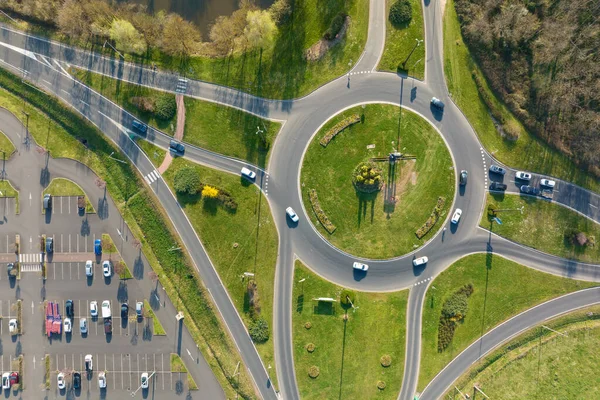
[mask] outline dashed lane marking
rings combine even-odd
[[[592,205],[594,204],[589,203],[590,206],[596,209],[598,209],[598,206]]]
[[[362,74],[369,74],[373,72],[371,71],[358,71],[354,72],[351,72],[346,75],[350,75],[349,76],[355,75]]]
[[[430,277],[426,279],[415,283],[414,286],[417,286],[427,282],[431,280],[432,278]]]

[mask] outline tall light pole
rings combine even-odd
[[[106,39],[103,45],[103,49],[105,49],[105,47],[107,44],[117,53],[118,53],[121,58],[125,59],[124,55],[118,51],[115,47],[113,47],[111,43],[107,42],[109,41],[107,40]]]
[[[415,50],[423,41],[424,40],[416,39],[415,38],[416,42],[415,45],[407,57],[402,64],[402,68],[405,69],[405,66],[408,61]]]

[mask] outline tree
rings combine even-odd
[[[159,45],[167,15],[162,10],[154,15],[150,15],[145,12],[140,12],[134,13],[131,17],[131,22],[143,36],[147,46],[150,47],[156,47]]]
[[[59,9],[56,22],[60,32],[64,35],[75,40],[79,39],[86,35],[89,29],[85,11],[81,3],[77,0],[66,0],[62,7]]]
[[[355,299],[355,293],[352,291],[348,289],[343,289],[340,295],[340,302],[343,308],[348,308],[352,306],[353,303],[354,305]]]
[[[114,264],[114,270],[115,274],[119,275],[119,277],[121,277],[125,271],[126,266],[125,265],[125,264],[121,259]]]
[[[201,35],[198,29],[193,23],[186,21],[180,16],[176,14],[171,14],[167,17],[163,32],[163,36],[161,44],[161,49],[167,54],[184,58],[188,57],[196,51],[201,41]]]
[[[146,44],[143,37],[129,21],[122,19],[114,19],[110,28],[110,38],[115,41],[117,48],[129,53],[140,54],[144,53],[146,49]]]
[[[195,170],[191,167],[184,167],[177,171],[174,178],[174,187],[177,192],[182,194],[193,195],[197,194],[201,184],[199,176]]]
[[[234,17],[220,16],[215,21],[210,30],[209,37],[211,41],[212,47],[218,55],[226,55],[233,51],[234,42],[241,32],[236,32],[235,22],[233,18]]]
[[[213,199],[218,197],[219,194],[219,190],[213,187],[206,185],[205,185],[202,190],[202,197],[209,199]]]
[[[169,120],[174,117],[177,111],[177,105],[175,96],[171,94],[164,94],[157,97],[155,104],[155,114],[157,118],[164,120]]]
[[[398,0],[391,6],[389,15],[389,19],[391,23],[397,27],[400,27],[408,23],[412,18],[412,8],[411,4],[409,0]]]
[[[262,49],[271,42],[277,29],[275,24],[271,17],[271,14],[265,10],[254,10],[248,12],[246,17],[247,21],[247,24],[244,30],[244,36],[248,45],[253,48],[258,48]]]
[[[267,322],[264,318],[260,318],[255,320],[250,324],[249,329],[249,333],[253,341],[258,343],[262,343],[266,342],[269,338],[269,327]]]

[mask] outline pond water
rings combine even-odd
[[[156,12],[161,10],[178,13],[184,18],[194,22],[199,28],[203,36],[203,40],[207,40],[210,26],[218,16],[225,15],[229,15],[239,7],[239,0],[118,0],[121,2],[144,4],[148,7],[148,12]],[[262,9],[267,9],[275,0],[256,0],[255,3]]]

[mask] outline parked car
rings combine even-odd
[[[506,169],[494,164],[492,164],[489,169],[490,172],[499,174],[504,175],[505,175],[506,171]]]
[[[61,390],[65,389],[66,387],[66,382],[64,372],[63,374],[62,372],[57,375],[57,381],[58,389]]]
[[[490,190],[503,191],[504,191],[507,189],[507,185],[502,183],[496,182],[492,182],[490,188]]]
[[[147,389],[149,386],[149,376],[147,372],[145,372],[141,374],[141,388],[143,389]]]
[[[171,140],[169,146],[169,150],[174,153],[179,154],[183,154],[185,151],[185,146],[181,143],[174,140]]]
[[[366,271],[370,268],[369,267],[367,264],[356,262],[353,263],[353,268],[357,270]]]
[[[540,194],[540,190],[537,188],[527,185],[523,185],[520,187],[520,191],[523,193],[536,196]]]
[[[286,213],[290,220],[296,223],[299,221],[299,218],[291,206],[286,209]]]
[[[17,335],[18,333],[18,323],[17,319],[13,319],[15,318],[9,320],[9,333],[12,335]]]
[[[16,269],[14,263],[8,263],[7,266],[8,277],[12,277],[16,276]]]
[[[241,170],[241,175],[246,178],[250,180],[254,180],[256,176],[256,172],[252,171],[245,167],[244,166]]]
[[[10,373],[6,372],[2,374],[2,389],[10,389],[11,385],[10,384]]]
[[[43,198],[43,208],[46,210],[50,210],[52,206],[52,198],[51,194],[45,194]]]
[[[78,372],[74,372],[73,375],[73,388],[76,389],[80,389],[81,387],[81,374]]]
[[[111,316],[111,305],[109,300],[104,300],[102,303],[101,307],[102,317],[105,318],[110,318]]]
[[[106,375],[105,372],[99,372],[98,377],[98,385],[100,389],[105,389],[107,385]]]
[[[86,261],[85,270],[86,276],[91,277],[93,276],[93,264],[92,260],[88,260]]]
[[[112,334],[112,318],[105,318],[104,321],[104,331],[106,335]]]
[[[112,266],[110,261],[108,260],[104,260],[102,266],[103,264],[103,273],[104,277],[111,277],[112,273]]]
[[[64,320],[64,329],[65,333],[71,333],[72,331],[72,323],[70,318],[68,317],[67,316]]]
[[[98,315],[98,306],[97,301],[91,301],[90,304],[90,315],[93,317],[97,317]]]
[[[134,119],[132,123],[132,127],[136,130],[143,134],[145,134],[147,131],[147,125],[139,121]]]
[[[46,253],[53,253],[53,238],[51,237],[47,237],[46,240]]]
[[[123,318],[127,318],[128,314],[128,305],[127,303],[123,303],[121,306],[121,317]]]
[[[516,178],[521,180],[528,181],[531,179],[532,175],[529,173],[521,171],[517,171],[516,174]]]
[[[467,184],[468,172],[465,170],[461,170],[459,177],[459,181],[461,186],[463,186]]]
[[[65,304],[65,310],[66,316],[70,317],[74,317],[74,307],[73,300],[69,299],[68,299]]]
[[[95,255],[99,255],[98,256],[102,255],[102,248],[101,241],[100,239],[96,239],[94,243],[94,251]]]
[[[422,256],[424,257],[417,258],[413,260],[413,264],[415,267],[423,265],[427,263],[428,262],[428,258],[426,256]]]
[[[93,371],[93,357],[91,354],[87,354],[84,359],[85,363],[85,370],[88,371]]]
[[[136,314],[138,317],[142,317],[143,313],[144,302],[136,302]]]
[[[88,332],[87,319],[85,318],[81,318],[80,321],[80,333],[83,334],[87,334]]]
[[[458,208],[457,208],[454,213],[451,219],[451,223],[455,224],[459,224],[458,223],[460,219],[462,214],[462,210]]]
[[[545,187],[553,189],[555,186],[555,181],[544,178],[545,179],[541,179],[540,184],[541,186],[545,186]]]
[[[10,375],[10,384],[11,386],[19,383],[19,376],[18,372],[11,372]]]
[[[443,111],[444,107],[445,106],[443,102],[435,97],[432,97],[430,104],[436,108]]]

